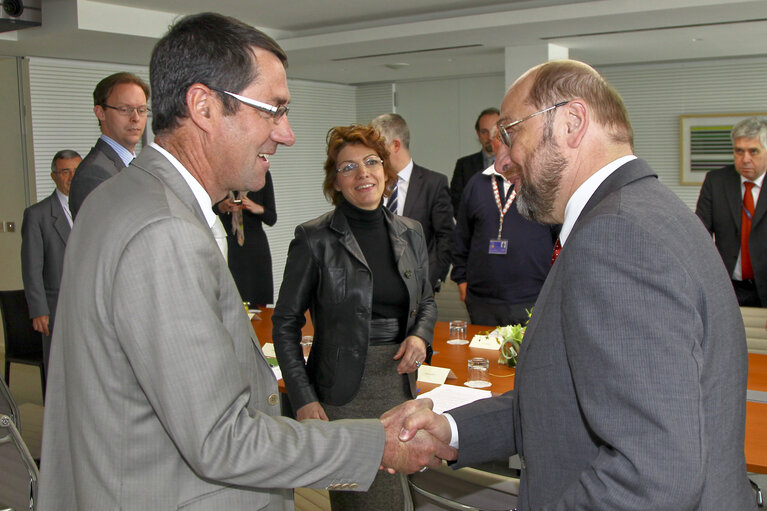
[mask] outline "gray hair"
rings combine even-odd
[[[375,128],[385,139],[387,144],[391,144],[395,139],[399,139],[407,150],[409,150],[410,134],[408,126],[405,120],[401,115],[394,113],[381,114],[370,122],[371,126]]]
[[[731,139],[733,144],[737,138],[759,138],[760,142],[763,147],[767,148],[767,120],[756,117],[750,117],[739,122],[732,128],[731,135]]]
[[[53,157],[51,164],[51,172],[56,172],[56,161],[62,159],[69,159],[81,157],[80,154],[73,150],[65,149],[66,150],[61,150],[56,153]]]

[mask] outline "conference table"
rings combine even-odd
[[[767,355],[750,353],[748,380],[749,400],[746,404],[746,419],[745,452],[748,472],[767,474]],[[490,359],[489,375],[492,386],[487,389],[496,394],[500,394],[513,389],[514,383],[515,369],[497,363],[497,353],[483,349],[470,348],[466,345],[447,345],[448,333],[448,322],[437,322],[434,332],[433,346],[434,354],[430,365],[450,368],[455,375],[456,379],[447,379],[446,384],[462,385],[467,379],[468,372],[467,363],[469,358],[482,357]],[[252,318],[252,323],[261,345],[272,341],[272,326],[271,317],[273,309],[266,308]],[[478,333],[489,331],[494,327],[467,325],[468,340]],[[307,321],[302,331],[302,335],[313,335],[313,328],[307,312]],[[430,383],[418,382],[419,392],[425,392],[438,386]],[[284,383],[280,380],[280,391],[285,392]]]

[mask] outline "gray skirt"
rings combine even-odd
[[[401,344],[392,343],[377,345],[369,345],[364,372],[357,395],[347,405],[335,406],[321,403],[330,420],[354,418],[377,418],[387,410],[411,398],[407,375],[398,375],[396,368],[400,361],[392,359]],[[376,510],[387,511],[404,509],[406,483],[400,474],[391,475],[383,471],[377,475],[368,492],[330,491],[330,500],[333,511],[352,510]]]

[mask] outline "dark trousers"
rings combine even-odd
[[[527,311],[531,311],[536,302],[523,303],[515,304],[486,302],[480,298],[467,294],[465,302],[470,318],[472,324],[490,326],[501,326],[517,324],[526,325],[529,318]]]
[[[759,298],[754,280],[732,280],[733,285],[739,305],[741,306],[762,307],[761,301]]]

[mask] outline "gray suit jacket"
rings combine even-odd
[[[378,420],[298,423],[280,416],[277,383],[260,348],[230,273],[195,198],[182,177],[161,154],[151,147],[144,149],[133,165],[94,191],[72,231],[65,261],[45,411],[39,509],[272,510],[292,509],[292,491],[279,489],[299,486],[367,489],[377,472],[384,446],[384,430]]]
[[[74,219],[86,197],[98,186],[103,182],[112,177],[125,167],[124,163],[117,153],[103,140],[99,137],[96,144],[81,162],[71,181],[69,201],[70,210]]]
[[[51,195],[25,210],[22,225],[22,239],[21,254],[22,272],[25,294],[31,317],[49,315],[49,329],[53,328],[67,240],[71,229],[55,190]],[[50,337],[43,335],[44,359],[47,369],[50,347]]]
[[[732,164],[722,168],[708,172],[703,183],[696,208],[696,213],[712,235],[729,275],[733,273],[740,251],[740,237],[742,198],[740,176]],[[760,200],[756,203],[749,241],[749,245],[756,286],[762,304],[767,306],[767,194],[763,198],[760,193]]]
[[[514,390],[500,397],[481,401],[452,411],[459,430],[459,464],[464,465],[492,457],[499,458],[518,452],[523,462],[519,509],[686,510],[753,509],[756,503],[746,477],[744,450],[747,359],[744,327],[734,293],[709,235],[688,208],[661,183],[644,160],[635,160],[619,168],[597,190],[578,219],[541,292],[523,342]]]
[[[403,210],[403,216],[416,220],[421,223],[427,244],[429,256],[429,279],[432,287],[436,289],[438,281],[444,281],[450,266],[454,233],[453,213],[446,176],[414,164]]]

